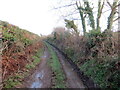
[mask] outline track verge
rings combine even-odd
[[[78,75],[82,81],[84,85],[88,88],[98,88],[99,86],[94,83],[92,79],[84,74],[84,72],[82,72],[78,66],[74,63],[72,59],[67,56],[67,54],[66,54],[53,44],[49,43],[51,42],[45,41],[49,44],[62,54],[65,58],[65,60],[67,60],[70,64],[74,70]]]

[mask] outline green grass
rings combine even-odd
[[[21,81],[20,80],[29,75],[30,70],[34,68],[35,68],[35,67],[40,61],[40,55],[41,57],[43,53],[43,49],[39,49],[41,50],[38,50],[36,54],[33,56],[31,57],[35,60],[34,61],[26,65],[25,67],[27,70],[27,72],[23,72],[21,75],[17,73],[13,76],[11,76],[6,80],[5,81],[6,84],[5,84],[4,88],[12,88],[16,86],[17,85],[21,85]]]
[[[26,65],[27,70],[28,69],[31,69],[35,67],[40,61],[40,56],[42,56],[42,49],[40,50],[33,56],[31,57],[35,60],[34,61]]]
[[[55,74],[55,87],[52,88],[65,88],[66,87],[65,82],[65,76],[61,67],[61,65],[55,52],[50,45],[46,43],[47,46],[51,55],[51,59],[49,61],[49,65],[51,66],[52,70]]]
[[[3,88],[11,88],[21,83],[19,82],[21,81],[15,80],[23,77],[18,77],[18,75],[13,76],[9,77],[9,79],[5,81],[6,83],[5,87]]]

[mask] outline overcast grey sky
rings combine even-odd
[[[63,20],[62,19],[64,18],[61,18],[61,21],[59,21],[60,19],[60,15],[69,13],[73,9],[64,8],[60,10],[52,10],[53,7],[56,6],[60,7],[58,6],[64,5],[62,6],[69,4],[69,1],[76,1],[74,0],[42,0],[0,0],[0,20],[6,21],[12,24],[19,26],[19,27],[30,31],[39,35],[41,34],[46,35],[50,34],[52,31],[54,27],[60,26],[64,26]],[[106,28],[107,18],[109,14],[109,12],[108,12],[103,15],[102,16],[101,21],[101,25],[103,29]],[[97,5],[96,2],[93,2],[96,6]],[[81,27],[81,24],[79,24],[79,27]],[[107,5],[105,10],[107,10],[107,6],[108,7]],[[91,0],[91,2],[94,1],[92,0]],[[80,18],[79,15],[78,18]],[[80,22],[79,20],[78,22]]]
[[[59,24],[57,21],[59,17],[57,15],[56,16],[52,10],[51,12],[52,7],[51,6],[51,0],[0,0],[0,20],[6,21],[12,24],[19,26],[21,28],[26,29],[37,34],[41,34],[39,33],[46,35],[51,33],[52,29],[56,26],[62,26],[62,24]]]

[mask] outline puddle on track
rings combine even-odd
[[[42,79],[44,75],[44,72],[42,71],[36,75],[36,78]]]
[[[36,72],[33,76],[34,80],[30,86],[30,88],[41,88],[43,85],[43,78],[45,75],[45,74],[44,70],[39,71],[41,72]],[[46,53],[47,54],[48,53],[44,52],[44,55],[41,57],[44,61],[47,57]]]
[[[42,84],[43,86],[42,79],[44,76],[44,71],[42,70],[41,72],[36,74],[34,78],[35,80],[30,87],[31,88],[41,88]]]
[[[20,86],[17,87],[24,88],[50,88],[51,86],[51,76],[52,78],[51,74],[52,76],[51,68],[48,66],[47,61],[49,60],[50,56],[49,52],[47,51],[47,47],[46,50],[45,50],[43,55],[40,57],[41,61],[38,65],[34,70],[35,71],[32,71],[30,76],[25,78],[25,79],[22,85]]]
[[[46,52],[45,51],[44,56],[42,56],[43,59],[47,58]]]
[[[42,79],[44,76],[44,71],[42,70],[41,72],[36,74],[34,78],[35,78],[35,79],[31,86],[29,87],[34,88],[41,88],[41,87],[43,83],[42,84]],[[44,59],[47,57],[46,54],[47,53],[44,53],[45,55],[41,57]]]
[[[33,88],[41,88],[42,84],[40,81],[36,81],[38,82],[33,82],[32,86],[30,87]]]

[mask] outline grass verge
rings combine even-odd
[[[51,55],[51,59],[49,61],[49,65],[51,66],[52,70],[53,71],[55,75],[54,74],[55,78],[55,83],[54,81],[55,85],[53,88],[65,88],[66,87],[65,82],[65,76],[61,67],[61,65],[55,52],[49,44],[45,43],[46,44]]]
[[[22,80],[27,76],[28,76],[31,69],[35,68],[36,65],[39,64],[40,60],[40,55],[41,57],[43,53],[43,49],[41,47],[41,49],[37,51],[37,53],[33,56],[32,57],[33,60],[34,58],[33,62],[29,63],[25,66],[25,71],[23,72],[24,71],[19,71],[13,75],[11,75],[6,81],[5,79],[5,84],[4,88],[13,88],[13,87],[21,85]]]

